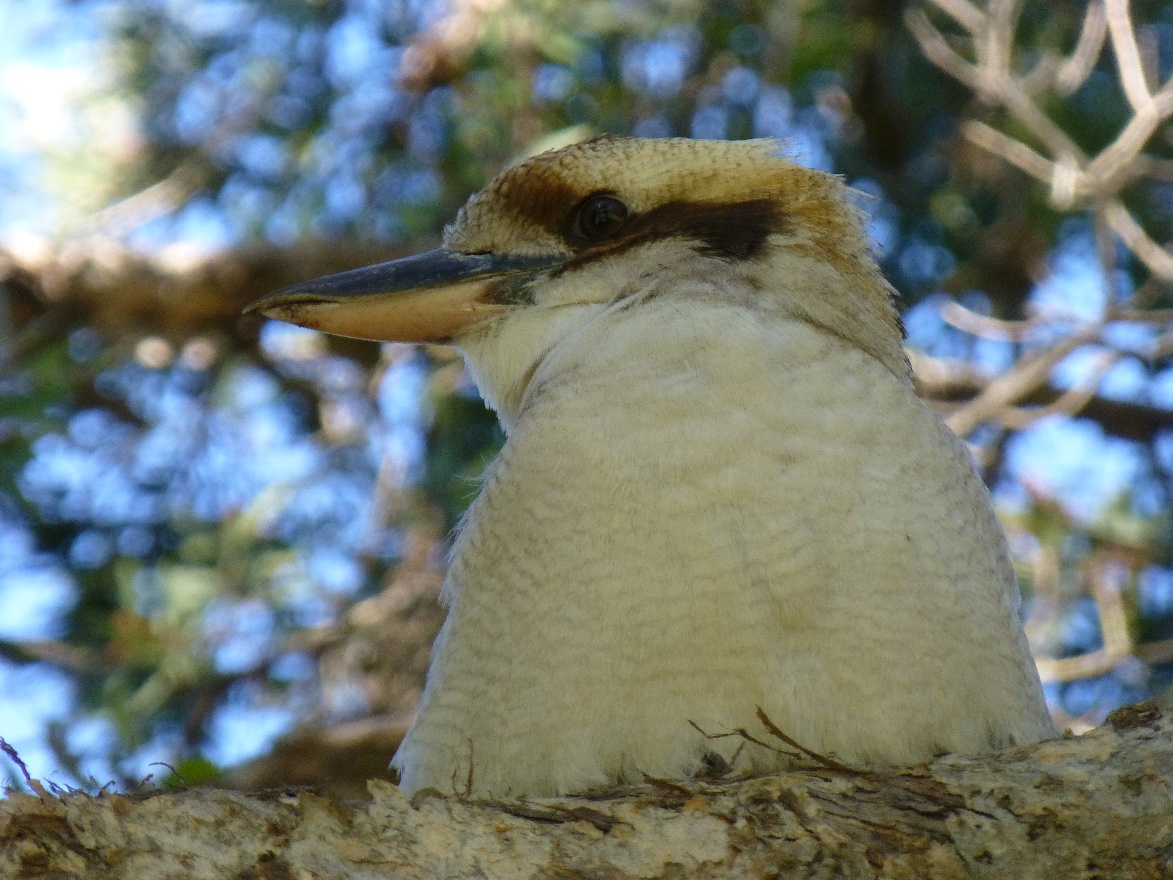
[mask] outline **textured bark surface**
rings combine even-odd
[[[373,799],[364,804],[331,801],[304,791],[278,791],[256,796],[210,789],[147,795],[14,795],[0,806],[0,878],[80,877],[187,878],[609,878],[1012,878],[1157,880],[1173,877],[1173,717],[1144,704],[1116,711],[1107,724],[1084,736],[1048,742],[983,760],[947,756],[921,767],[860,772],[814,769],[738,782],[658,783],[604,797],[474,804],[437,796],[418,797],[414,806],[387,782],[371,782]]]

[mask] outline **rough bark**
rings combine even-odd
[[[1173,717],[1146,704],[1119,710],[1096,731],[982,759],[946,756],[922,767],[851,771],[817,768],[743,781],[660,782],[604,796],[505,803],[474,803],[428,795],[410,803],[389,783],[374,781],[368,803],[332,801],[306,791],[285,790],[253,795],[208,789],[132,795],[14,795],[0,806],[0,877],[269,878],[636,878],[1065,878],[1152,880],[1173,877]]]

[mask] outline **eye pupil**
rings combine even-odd
[[[628,209],[622,201],[611,196],[600,195],[589,198],[580,209],[578,227],[582,236],[591,241],[601,240],[614,234],[622,228],[628,216]]]

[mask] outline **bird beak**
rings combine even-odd
[[[336,335],[371,340],[409,342],[447,342],[465,328],[528,301],[526,288],[539,276],[562,262],[564,258],[459,253],[442,248],[401,259],[306,281],[269,294],[243,310]]]

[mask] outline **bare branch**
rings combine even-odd
[[[976,67],[953,49],[940,31],[935,27],[921,10],[909,9],[905,15],[906,25],[928,60],[956,79],[969,87],[980,95],[985,95],[986,87]]]
[[[1108,563],[1102,561],[1096,565],[1091,577],[1091,592],[1097,607],[1104,649],[1110,653],[1122,659],[1135,654],[1135,645],[1128,623],[1128,610],[1125,604],[1121,584]]]
[[[1096,194],[1107,195],[1120,189],[1123,172],[1136,157],[1158,128],[1173,112],[1173,79],[1151,98],[1144,110],[1138,112],[1109,146],[1103,149],[1087,167],[1086,175],[1096,181],[1087,185],[1088,190]]]
[[[975,120],[966,120],[961,127],[961,133],[966,139],[990,153],[999,156],[1039,180],[1045,182],[1051,182],[1055,164],[1022,142],[1004,134],[983,122]]]
[[[1011,66],[1014,37],[1022,7],[1022,0],[991,0],[990,9],[984,34],[975,34],[975,38],[984,37],[984,39],[975,39],[975,46],[978,50],[981,66],[989,70],[1000,80],[1008,80],[1011,75]]]
[[[1046,384],[1054,366],[1076,349],[1098,340],[1100,329],[1096,327],[1073,334],[1048,348],[1023,357],[1006,373],[990,381],[982,392],[947,418],[946,422],[955,433],[964,438],[985,422],[999,420],[1007,407],[1017,403]]]
[[[1116,58],[1122,86],[1129,101],[1135,111],[1139,114],[1149,112],[1153,99],[1147,85],[1128,5],[1128,0],[1106,0],[1107,22]]]
[[[906,24],[928,59],[943,70],[969,87],[985,102],[1004,107],[1039,139],[1055,157],[1072,159],[1083,165],[1087,157],[1074,141],[1035,105],[1031,98],[1004,68],[991,66],[986,56],[992,51],[998,58],[1008,57],[1008,49],[993,50],[990,43],[983,44],[975,34],[974,43],[979,55],[979,64],[975,65],[958,54],[921,10],[909,10],[905,15]],[[1017,17],[1017,0],[1002,0],[1002,4],[1012,9]],[[999,29],[990,28],[990,33],[1008,31],[1006,27]]]
[[[945,414],[956,412],[978,396],[988,387],[992,379],[965,362],[932,357],[918,352],[909,352],[917,392],[928,403]],[[1079,417],[1096,422],[1108,436],[1150,444],[1159,433],[1173,429],[1173,411],[1150,405],[1106,398],[1093,396],[1080,413]],[[1018,400],[1017,405],[1048,405],[1061,397],[1067,391],[1046,383]]]
[[[1071,55],[1060,65],[1055,76],[1055,86],[1060,95],[1067,96],[1075,92],[1086,80],[1092,71],[1101,52],[1107,32],[1107,17],[1103,0],[1093,0],[1089,5],[1083,22],[1077,44]]]
[[[1076,656],[1056,659],[1048,658],[1036,658],[1035,662],[1041,679],[1044,683],[1073,681],[1107,674],[1114,670],[1119,662],[1119,658],[1112,657],[1103,648],[1092,652]]]
[[[1080,165],[1086,164],[1087,156],[1069,136],[1041,110],[1028,95],[1010,79],[1001,81],[1001,89],[997,97],[1014,118],[1030,130],[1032,134],[1042,142],[1057,160],[1074,160]]]
[[[1022,430],[1044,418],[1055,415],[1076,416],[1092,401],[1103,377],[1122,357],[1118,352],[1101,352],[1098,357],[1090,375],[1083,381],[1065,391],[1051,403],[1031,409],[1015,406],[1006,407],[997,417],[1002,425],[1011,430]]]
[[[939,310],[942,318],[948,324],[973,335],[1001,341],[1020,342],[1039,326],[1035,322],[1002,320],[982,315],[951,299],[943,302]]]
[[[988,18],[985,12],[966,0],[930,0],[933,4],[950,16],[971,34],[976,34],[985,30],[988,24]]]
[[[1163,359],[1173,354],[1173,333],[1166,332],[1158,338],[1153,348],[1152,359]]]
[[[1173,281],[1173,254],[1156,243],[1148,236],[1126,208],[1117,199],[1104,204],[1100,210],[1106,222],[1125,244],[1145,265],[1151,272],[1165,280]]]
[[[173,212],[183,206],[191,196],[207,183],[208,177],[206,170],[193,160],[182,164],[162,180],[101,210],[88,219],[81,229],[82,234],[98,233],[109,236],[124,234],[150,221]]]
[[[1072,657],[1055,659],[1047,658],[1036,658],[1036,666],[1044,683],[1073,681],[1107,674],[1117,669],[1125,658],[1115,655],[1107,649],[1102,648],[1089,653]],[[1160,641],[1138,644],[1132,655],[1148,666],[1173,662],[1173,638]]]
[[[1110,313],[1110,319],[1116,321],[1143,322],[1156,325],[1173,323],[1173,309],[1135,309],[1122,307],[1112,309]],[[1154,358],[1160,356],[1153,352],[1149,356]]]
[[[1142,643],[1136,647],[1136,657],[1150,666],[1173,662],[1173,638],[1149,643]]]
[[[1139,154],[1159,126],[1173,113],[1173,79],[1165,83],[1155,95],[1150,93],[1126,0],[1093,0],[1085,16],[1077,46],[1056,77],[1057,86],[1067,94],[1087,77],[1100,53],[1106,32],[1111,34],[1122,84],[1136,114],[1114,141],[1091,161],[1065,132],[1034,103],[1022,79],[1014,77],[1010,68],[1013,37],[1021,7],[1020,0],[995,0],[988,15],[964,0],[929,0],[969,32],[977,57],[976,65],[960,55],[921,10],[906,13],[906,23],[928,59],[988,102],[1001,105],[1045,146],[1051,158],[981,122],[971,120],[963,125],[963,135],[974,144],[1001,156],[1035,178],[1050,183],[1052,204],[1068,211],[1080,200],[1110,200],[1099,209],[1104,221],[1159,278],[1173,279],[1173,256],[1151,240],[1115,196],[1126,185],[1148,173],[1167,171],[1161,162]]]

